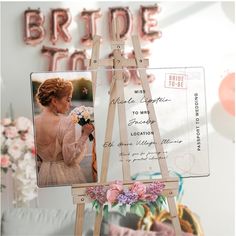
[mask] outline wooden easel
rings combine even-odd
[[[113,29],[113,36],[112,47],[114,58],[110,59],[99,59],[100,37],[96,36],[94,37],[91,60],[88,61],[89,65],[92,70],[92,77],[94,85],[96,84],[97,73],[96,70],[99,66],[109,66],[119,70],[114,70],[114,73],[110,87],[110,101],[119,96],[121,100],[125,100],[124,93],[124,84],[122,68],[127,67],[137,67],[140,75],[141,83],[143,90],[145,90],[145,99],[151,99],[151,94],[148,82],[145,68],[148,66],[148,60],[143,58],[139,41],[137,36],[133,36],[132,38],[135,54],[135,59],[125,59],[122,55],[122,51],[124,48],[124,41],[120,40],[119,35],[120,30],[119,22],[112,21]],[[78,236],[82,235],[83,230],[84,214],[85,203],[90,202],[86,197],[85,192],[87,187],[99,185],[110,185],[107,181],[107,175],[109,163],[110,148],[104,146],[100,179],[100,183],[83,184],[73,185],[72,190],[73,202],[77,205],[76,216],[75,235]],[[178,192],[178,179],[169,176],[166,160],[161,158],[159,162],[162,179],[158,179],[166,184],[162,194],[167,197],[167,200],[172,221],[176,236],[181,236],[181,229],[178,217],[176,205],[174,197]],[[125,104],[117,104],[118,110],[119,127],[120,135],[120,141],[123,143],[128,143],[128,139]],[[109,104],[107,119],[107,125],[105,135],[105,142],[110,142],[112,139],[113,124],[114,124],[116,104]],[[122,160],[123,182],[125,186],[130,186],[133,182],[131,181],[129,161],[125,156]],[[156,142],[155,147],[157,152],[164,153],[157,121],[150,125],[154,135],[154,139]],[[93,236],[100,236],[100,227],[102,219],[102,209],[96,216]],[[156,117],[154,107],[152,103],[147,103],[147,109],[149,112],[149,118],[152,120],[157,120]],[[128,149],[128,145],[121,145],[121,153],[129,153]],[[147,184],[154,181],[146,180],[142,183]],[[94,86],[94,98],[95,96],[95,86]]]

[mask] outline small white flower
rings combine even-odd
[[[17,130],[20,131],[28,131],[32,128],[32,124],[31,120],[27,119],[29,118],[24,117],[21,117],[17,118],[15,122]]]
[[[89,118],[90,120],[90,113],[88,111],[84,111],[82,114],[83,118],[87,121]]]
[[[4,126],[7,126],[11,124],[12,122],[11,118],[5,118],[1,120],[1,124]]]
[[[86,110],[86,107],[84,106],[80,106],[79,108],[78,106],[78,111],[81,113]]]
[[[5,134],[6,138],[8,138],[12,139],[18,136],[18,132],[15,126],[9,126],[5,128]]]
[[[12,156],[14,160],[16,160],[21,157],[21,156],[23,153],[25,147],[24,142],[24,141],[18,138],[14,140],[13,141],[11,144],[12,145],[9,145],[8,153]]]
[[[92,107],[87,107],[87,110],[90,114],[91,116],[94,112],[94,108]]]
[[[34,148],[35,144],[34,143],[34,138],[31,134],[27,133],[29,134],[26,134],[26,137],[25,144],[28,149],[30,149]]]

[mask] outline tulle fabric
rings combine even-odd
[[[49,186],[68,185],[79,183],[83,183],[87,182],[85,176],[85,170],[80,167],[80,163],[84,156],[86,149],[86,145],[87,137],[81,136],[81,132],[78,131],[78,127],[73,123],[69,117],[62,117],[58,125],[55,139],[51,143],[40,145],[42,144],[37,143],[37,155],[39,155],[42,160],[38,175],[38,185],[41,187]],[[36,135],[36,141],[37,139],[37,133]]]

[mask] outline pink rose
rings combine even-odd
[[[109,203],[115,203],[118,196],[123,190],[123,187],[122,182],[117,181],[109,186],[109,190],[107,192],[107,199]]]
[[[8,138],[15,138],[18,134],[18,132],[16,128],[17,127],[11,126],[7,127],[5,129],[5,136]]]
[[[141,200],[144,196],[146,192],[146,187],[143,183],[139,182],[135,182],[131,187],[130,190],[133,192],[137,193],[140,199],[141,197]]]
[[[10,164],[9,156],[7,155],[2,155],[0,160],[1,162],[1,167],[5,168],[9,168],[8,167]]]

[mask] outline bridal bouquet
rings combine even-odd
[[[91,107],[79,106],[81,107],[76,107],[76,108],[72,110],[70,114],[74,123],[78,123],[79,125],[84,126],[86,124],[91,124],[91,116],[93,113],[93,108]],[[93,141],[94,138],[92,134],[89,135],[89,140],[92,141]]]
[[[32,122],[28,119],[24,117],[20,117],[13,121],[9,118],[2,119],[0,124],[1,140],[1,172],[6,173],[11,170],[13,178],[15,182],[15,186],[14,190],[15,194],[15,204],[23,204],[37,197],[37,191],[35,163],[35,151],[33,131],[33,127]],[[1,190],[7,186],[1,184]]]

